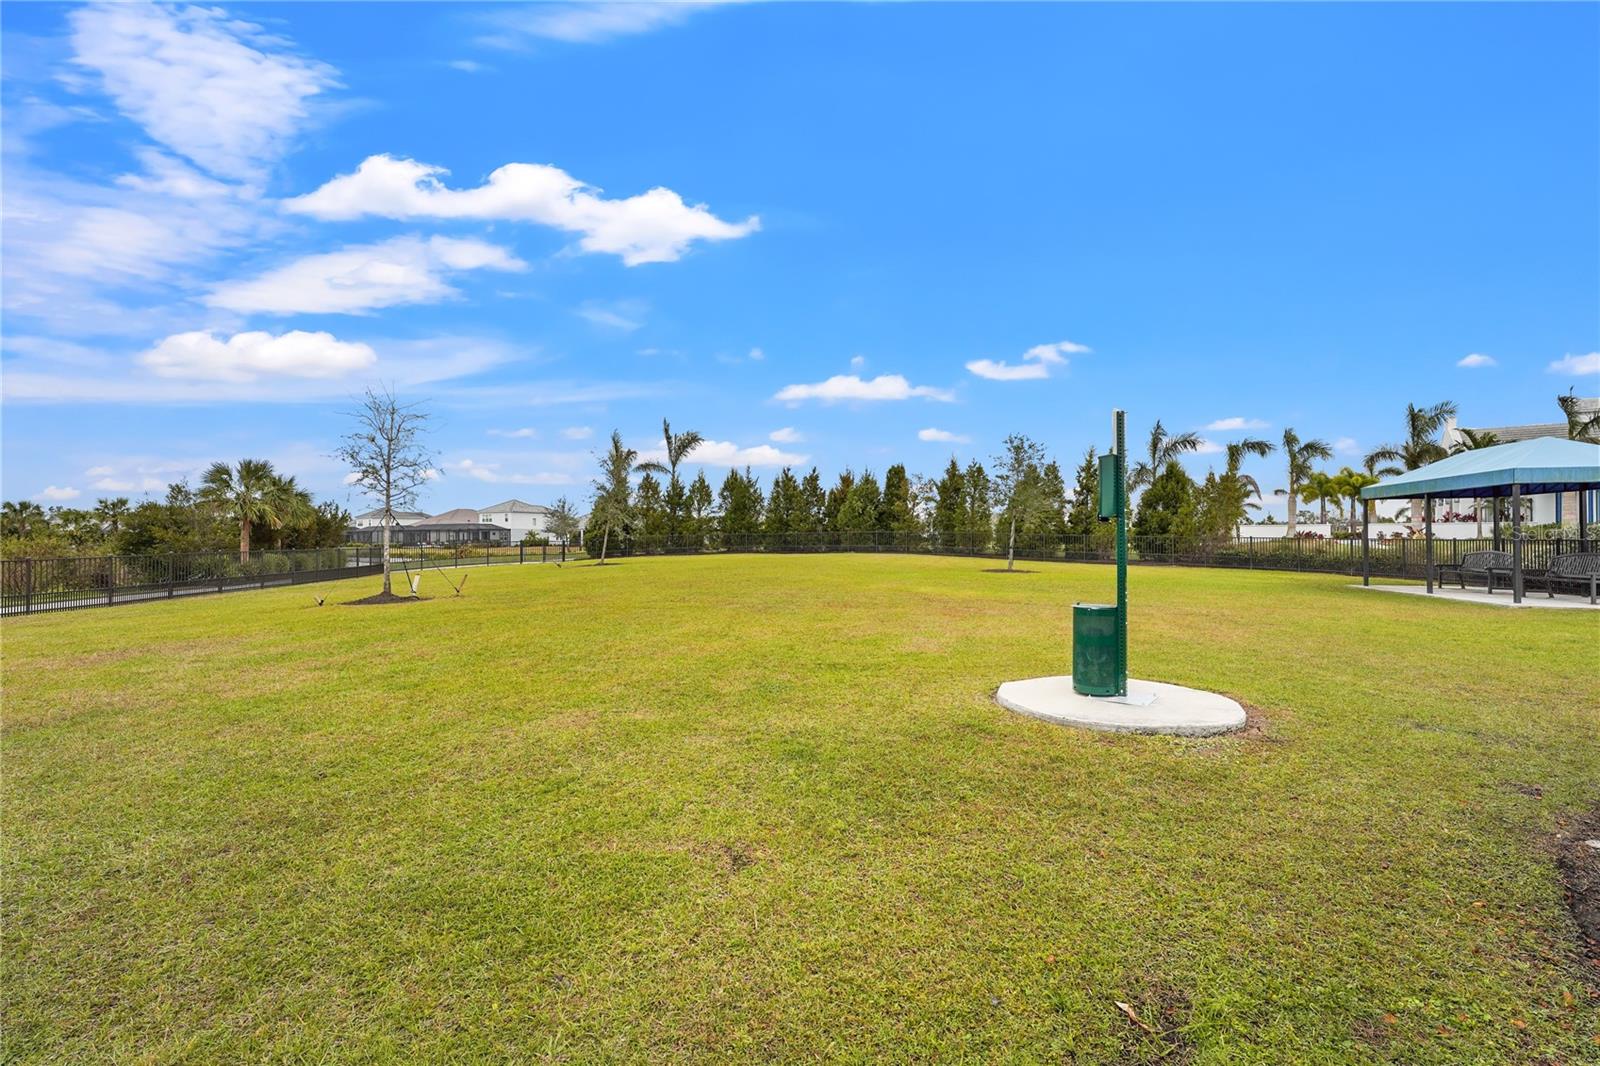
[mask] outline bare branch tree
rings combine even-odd
[[[422,443],[429,416],[415,405],[401,404],[391,388],[368,388],[356,409],[348,413],[355,421],[357,429],[345,436],[335,454],[351,470],[350,484],[382,508],[383,595],[391,595],[391,529],[396,523],[394,510],[413,507],[420,487],[438,474],[433,466],[434,454]]]

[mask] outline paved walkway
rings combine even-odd
[[[1514,603],[1510,590],[1500,589],[1491,595],[1480,589],[1440,588],[1436,587],[1430,598],[1508,608],[1600,610],[1600,604],[1591,605],[1585,596],[1559,593],[1552,599],[1541,589],[1531,593],[1525,592],[1521,604]],[[1421,597],[1429,596],[1424,585],[1378,585],[1364,586],[1358,585],[1351,586],[1377,592],[1397,593]]]

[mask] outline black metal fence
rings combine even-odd
[[[332,549],[253,552],[247,561],[234,552],[0,560],[0,614],[18,614],[175,598],[180,596],[326,581],[381,574],[381,548],[366,545]],[[623,537],[611,542],[608,554],[615,557],[682,554],[875,552],[1005,558],[1008,546],[995,538],[872,531],[693,536]],[[1130,563],[1149,565],[1176,565],[1333,573],[1357,576],[1362,573],[1362,542],[1358,539],[1248,538],[1209,544],[1175,537],[1130,537]],[[559,545],[410,547],[390,551],[395,570],[567,561],[584,556],[581,547]],[[1114,562],[1114,547],[1107,536],[1019,538],[1014,553],[1019,561]],[[1374,540],[1369,546],[1369,572],[1376,577],[1425,578],[1427,543],[1417,538]],[[1523,540],[1524,569],[1530,572],[1544,571],[1553,555],[1596,549],[1596,540],[1544,538]],[[1433,541],[1434,565],[1456,563],[1466,552],[1497,547],[1493,538]],[[1509,538],[1501,538],[1499,548],[1509,548]]]
[[[990,537],[871,531],[852,533],[830,532],[696,536],[635,536],[612,542],[609,555],[629,556],[715,552],[748,553],[887,552],[1005,559],[1008,553],[1004,540]],[[1166,536],[1129,537],[1130,563],[1299,571],[1360,575],[1364,565],[1361,539],[1281,538],[1240,537],[1218,543]],[[1114,562],[1114,542],[1105,535],[1018,538],[1014,557],[1026,561]],[[1373,576],[1423,579],[1426,575],[1427,545],[1422,538],[1391,538],[1369,542],[1368,565]],[[1549,538],[1523,540],[1524,569],[1530,572],[1545,570],[1552,555],[1596,549],[1596,539]],[[1433,540],[1434,565],[1455,563],[1468,551],[1493,549],[1497,542],[1488,537],[1465,540]],[[1510,537],[1501,537],[1498,546],[1509,551]]]
[[[182,596],[309,583],[381,574],[382,554],[379,546],[358,545],[332,549],[253,551],[247,560],[232,551],[0,560],[0,616],[178,598]],[[560,545],[538,546],[481,546],[392,548],[392,567],[402,571],[431,567],[512,564],[569,559],[577,553]]]

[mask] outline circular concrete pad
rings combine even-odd
[[[1071,676],[1053,676],[1003,683],[996,692],[996,701],[1007,709],[1046,720],[1101,731],[1189,736],[1208,736],[1236,731],[1246,724],[1246,713],[1239,703],[1222,695],[1170,684],[1129,679],[1127,698],[1082,696],[1073,690]]]

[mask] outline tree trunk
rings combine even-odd
[[[1419,531],[1425,523],[1425,509],[1426,505],[1422,499],[1411,499],[1408,526]]]
[[[392,519],[392,495],[390,482],[387,477],[385,481],[384,508],[380,521],[382,528],[382,595],[392,595],[391,529]]]
[[[1016,521],[1014,515],[1010,521],[1010,527],[1008,545],[1008,565],[1007,567],[1008,573],[1014,569],[1014,550]]]
[[[602,548],[599,565],[605,565],[609,536],[609,524],[607,524],[603,533]]]
[[[1327,523],[1327,496],[1322,496],[1319,501],[1319,521],[1322,525]]]
[[[240,548],[240,554],[241,562],[248,562],[250,552],[251,526],[250,520],[246,517],[241,517]]]
[[[1296,534],[1296,512],[1298,500],[1297,488],[1292,482],[1288,485],[1286,516],[1286,536],[1293,538]]]

